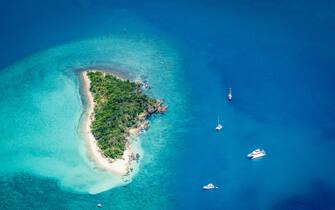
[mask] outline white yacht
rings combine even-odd
[[[98,208],[102,208],[103,207],[101,203],[98,203],[97,206]]]
[[[218,131],[222,129],[223,127],[224,126],[220,124],[220,120],[218,116],[218,120],[217,125],[215,128],[216,131]]]
[[[230,87],[228,90],[228,96],[227,94],[228,101],[232,101],[233,97],[232,94],[232,90]]]
[[[204,190],[209,190],[218,188],[218,187],[211,183],[208,184],[204,186],[203,187]]]
[[[261,149],[259,149],[259,148],[255,150],[248,154],[247,157],[250,159],[254,159],[259,158],[265,156],[266,156],[266,154],[265,150]]]

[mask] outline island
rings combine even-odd
[[[111,171],[120,175],[127,175],[132,169],[132,162],[136,161],[140,158],[140,154],[132,144],[132,136],[137,135],[141,130],[149,128],[147,120],[152,114],[163,113],[167,110],[167,106],[163,105],[163,99],[156,100],[143,93],[142,89],[146,86],[139,82],[134,82],[120,77],[108,72],[93,70],[86,70],[80,72],[82,95],[86,105],[86,109],[84,123],[84,132],[87,143],[90,156],[97,164],[101,168]]]

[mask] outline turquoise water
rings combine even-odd
[[[139,36],[110,36],[77,42],[54,48],[48,50],[26,58],[22,61],[5,69],[1,73],[1,87],[3,91],[1,103],[2,108],[1,113],[2,147],[1,156],[3,157],[1,171],[3,173],[15,173],[22,172],[43,177],[53,178],[63,190],[86,193],[98,193],[119,185],[121,182],[108,173],[96,168],[87,156],[84,142],[80,130],[80,118],[84,108],[79,93],[78,71],[87,68],[109,69],[135,80],[147,80],[154,88],[147,93],[153,96],[164,98],[167,104],[177,104],[164,116],[156,116],[150,122],[150,131],[143,133],[138,141],[145,143],[148,152],[144,154],[143,164],[150,164],[167,143],[165,139],[172,138],[168,131],[170,127],[168,118],[181,114],[183,99],[178,89],[178,56],[175,51],[164,43]],[[159,73],[164,70],[164,74]]]
[[[332,1],[274,1],[258,0],[214,1],[137,1],[99,0],[49,1],[35,0],[31,1],[5,1],[0,9],[0,43],[2,47],[0,63],[0,155],[1,159],[0,178],[0,209],[95,209],[97,203],[102,203],[105,209],[211,209],[242,210],[251,208],[265,210],[335,210],[335,180],[334,175],[335,127],[334,68],[335,6]],[[165,99],[170,108],[166,115],[153,117],[150,121],[150,129],[139,137],[144,154],[139,171],[128,186],[117,186],[117,180],[94,167],[87,157],[79,127],[83,106],[79,95],[78,70],[91,67],[114,70],[134,80],[147,79],[154,87],[147,93],[155,97]],[[248,161],[244,155],[258,147],[264,148],[269,156],[258,161]],[[212,181],[221,188],[214,191],[204,192],[200,187]],[[220,133],[213,131],[218,113],[225,128]],[[233,87],[233,103],[226,103],[227,87]]]

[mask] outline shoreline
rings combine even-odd
[[[80,86],[82,90],[82,96],[86,103],[85,107],[83,123],[82,122],[84,136],[88,154],[90,159],[93,160],[97,167],[104,170],[108,171],[116,175],[121,176],[126,176],[133,171],[136,160],[134,154],[139,154],[139,149],[135,147],[132,137],[138,134],[142,129],[146,127],[146,121],[141,121],[138,127],[129,129],[127,137],[127,141],[126,148],[121,158],[114,160],[109,159],[109,158],[104,156],[104,155],[98,146],[96,140],[91,131],[91,125],[93,120],[94,106],[93,96],[90,90],[90,81],[87,75],[87,71],[95,71],[93,70],[79,71],[80,81]]]

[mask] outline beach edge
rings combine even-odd
[[[104,155],[98,146],[96,140],[91,131],[91,125],[94,119],[94,109],[95,105],[94,103],[93,96],[90,90],[90,81],[87,75],[88,72],[93,71],[100,71],[98,70],[83,70],[79,72],[81,93],[80,95],[85,103],[84,107],[82,125],[82,130],[83,136],[85,140],[86,149],[89,159],[91,159],[98,168],[112,173],[113,175],[122,176],[127,176],[133,169],[135,161],[131,158],[133,154],[139,154],[139,150],[133,142],[132,138],[138,135],[140,128],[134,128],[130,129],[129,134],[132,134],[127,137],[127,141],[126,148],[121,158],[112,160],[104,156]]]

